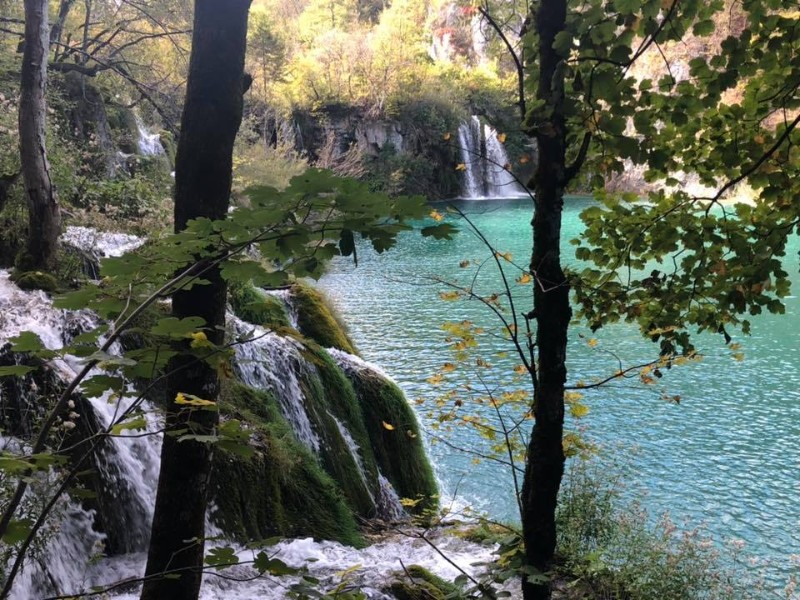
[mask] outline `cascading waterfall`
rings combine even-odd
[[[298,440],[315,453],[319,453],[321,446],[320,437],[314,429],[305,407],[305,396],[297,375],[307,368],[305,360],[300,353],[301,345],[294,339],[277,335],[260,327],[251,325],[229,314],[227,318],[234,335],[238,339],[252,337],[248,342],[236,344],[235,349],[236,355],[235,368],[237,375],[243,383],[256,389],[268,390],[274,393],[284,417],[291,425]]]
[[[378,512],[385,519],[395,521],[407,519],[407,514],[394,488],[384,475],[378,472],[379,487],[378,494],[375,500]],[[378,366],[368,362],[357,356],[335,348],[328,348],[327,351],[342,371],[349,375],[367,371],[389,381],[394,382],[390,376]]]
[[[148,416],[148,436],[135,432],[107,440],[94,465],[104,481],[105,491],[98,500],[111,506],[102,509],[102,516],[65,496],[45,528],[45,546],[30,557],[14,584],[11,599],[21,600],[59,594],[68,595],[142,575],[158,476],[161,440],[158,419]],[[325,586],[339,583],[338,573],[352,565],[366,564],[370,567],[353,571],[353,580],[362,585],[370,598],[391,598],[381,591],[391,572],[400,572],[404,564],[419,564],[446,578],[458,576],[454,563],[471,573],[476,573],[475,561],[489,562],[493,548],[442,536],[436,543],[447,555],[447,561],[425,542],[403,534],[359,551],[334,542],[314,542],[310,539],[286,541],[273,548],[275,556],[294,566],[306,566]],[[268,332],[229,316],[235,336],[254,335],[251,342],[236,344],[237,372],[246,384],[272,390],[299,440],[312,450],[322,444],[305,411],[302,387],[298,378],[315,368],[302,357],[300,342]],[[10,282],[8,272],[0,271],[0,344],[22,331],[34,331],[50,349],[61,348],[77,335],[100,325],[99,319],[88,311],[67,311],[55,309],[45,293],[22,291]],[[254,572],[247,565],[226,570],[226,579],[207,576],[200,596],[204,600],[280,597],[293,580],[253,579]],[[82,414],[71,417],[76,421],[93,419],[97,427],[108,427],[134,400],[130,398],[113,399],[106,396],[83,402]],[[128,238],[115,238],[89,231],[72,231],[72,244],[102,255],[117,255],[138,241]],[[399,520],[406,515],[390,483],[379,473],[374,501],[384,519]],[[367,481],[359,446],[343,422],[334,419],[351,455]],[[70,379],[82,366],[80,359],[69,357],[53,361],[53,369],[62,380]],[[356,357],[332,351],[339,364],[366,365]],[[19,439],[0,436],[0,449],[19,447]],[[129,588],[109,594],[119,598],[136,598],[139,594]],[[252,550],[235,547],[242,560],[252,560]],[[34,495],[43,486],[33,486],[26,501],[35,506]],[[149,416],[157,413],[151,405],[141,405]],[[249,581],[235,583],[227,577],[240,577]],[[113,534],[109,530],[111,519],[118,522]],[[112,537],[117,537],[113,550],[108,544]],[[31,401],[38,391],[30,388]],[[104,551],[115,555],[103,558]]]
[[[150,132],[138,114],[135,114],[135,120],[138,133],[137,147],[140,153],[145,156],[150,156],[163,155],[165,152],[161,143],[160,134]]]
[[[509,162],[504,146],[498,139],[496,131],[487,124],[482,124],[478,116],[472,116],[470,121],[460,124],[458,132],[459,146],[464,167],[463,198],[495,198],[519,196],[525,193],[523,189],[506,167]]]
[[[299,317],[298,312],[298,308],[296,304],[293,300],[291,290],[287,289],[263,290],[259,288],[259,291],[279,299],[283,303],[284,309],[290,324],[293,328],[298,329],[298,321]]]
[[[160,440],[155,419],[151,417],[148,429],[151,435],[133,438],[117,437],[106,440],[102,450],[97,453],[93,465],[102,476],[104,501],[103,520],[107,533],[113,535],[115,548],[124,551],[141,551],[146,547],[152,515],[153,498],[158,474]],[[45,527],[47,542],[45,549],[29,561],[15,586],[13,598],[38,597],[61,591],[81,580],[92,556],[109,541],[92,527],[98,516],[64,496]],[[0,346],[22,331],[32,331],[40,337],[47,348],[57,350],[69,343],[75,336],[98,327],[101,321],[89,311],[64,311],[53,308],[50,299],[42,292],[24,292],[11,283],[8,271],[0,271]],[[71,424],[80,419],[104,428],[131,405],[133,398],[111,399],[106,395],[86,401],[82,408],[74,407]],[[84,365],[78,358],[68,356],[52,361],[53,372],[64,382],[73,379]],[[27,493],[33,507],[35,494],[52,492],[56,482],[40,478],[39,484],[31,487]],[[143,404],[142,409],[151,414],[153,408]],[[89,410],[91,415],[78,412]]]

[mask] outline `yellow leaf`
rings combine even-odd
[[[530,274],[528,273],[523,273],[520,277],[516,279],[516,282],[520,284],[527,284],[531,282],[532,278]]]
[[[564,399],[566,403],[574,403],[583,398],[583,394],[579,392],[567,391],[564,395]]]
[[[454,301],[460,299],[460,293],[456,291],[443,292],[444,291],[439,293],[440,299],[446,301]]]
[[[456,370],[456,366],[452,363],[447,362],[443,365],[441,370],[444,372],[451,372]]]
[[[574,404],[570,406],[570,412],[573,417],[577,418],[581,418],[585,416],[589,413],[589,407],[583,404]]]
[[[595,338],[590,338],[587,343],[590,348],[593,348],[597,346],[598,342],[599,341]]]
[[[441,384],[444,380],[444,378],[441,374],[437,374],[430,377],[426,380],[429,384],[433,385],[437,385]]]
[[[514,371],[514,372],[519,375],[523,375],[527,373],[527,368],[523,365],[522,364],[515,366]]]
[[[449,132],[445,132],[443,136],[443,140],[448,141],[446,140],[450,140],[451,136],[451,133]]]
[[[413,431],[409,430],[407,430],[406,433],[407,436],[412,439],[416,438],[417,436]]]
[[[522,155],[519,159],[519,163],[521,164],[525,164],[529,162],[530,162],[530,157],[527,155]]]
[[[209,342],[205,333],[201,331],[190,333],[187,337],[191,338],[190,347],[195,348],[209,347],[213,345]]]
[[[456,165],[455,170],[460,171],[466,171],[467,168],[465,163],[460,163]]]
[[[507,136],[505,133],[500,133],[496,135],[496,138],[501,144],[506,142]]]
[[[214,401],[202,399],[196,396],[189,394],[182,393],[178,393],[174,401],[176,404],[200,407],[214,406],[216,404]]]
[[[393,431],[395,428],[394,426],[384,421],[382,421],[382,425],[385,429],[389,431]]]
[[[444,216],[436,210],[432,210],[429,216],[434,220],[438,222],[443,220]]]

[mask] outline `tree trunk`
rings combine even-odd
[[[57,244],[61,225],[59,208],[47,158],[45,140],[46,100],[45,95],[49,32],[48,25],[48,0],[25,0],[25,43],[22,66],[19,111],[19,124],[21,168],[29,212],[29,230],[26,254],[18,263],[19,267],[26,270],[51,270],[55,267]]]
[[[226,216],[230,196],[233,143],[241,121],[247,21],[250,0],[196,0],[190,69],[176,161],[175,231],[183,230],[190,219],[201,217],[220,220]],[[188,428],[197,433],[207,433],[217,424],[217,413],[210,411],[180,412],[178,404],[168,406],[155,511],[146,572],[147,579],[140,598],[148,600],[192,600],[198,597],[202,575],[205,523],[211,461],[211,446],[192,441],[179,442],[169,431]],[[223,343],[226,299],[226,286],[217,269],[204,275],[210,284],[174,293],[172,309],[174,317],[201,316],[206,322],[208,340],[218,344]],[[178,393],[189,393],[204,399],[216,399],[219,389],[217,373],[205,363],[196,363],[187,352],[170,362],[169,369],[174,372],[167,382],[167,399],[172,402]],[[177,578],[158,577],[169,572],[180,574]]]
[[[543,113],[550,117],[539,124],[534,133],[538,142],[539,160],[535,177],[535,211],[533,221],[533,247],[530,270],[535,277],[534,296],[534,312],[537,324],[536,339],[538,354],[537,379],[534,393],[533,410],[535,421],[529,445],[522,495],[522,515],[523,533],[528,563],[543,573],[551,569],[556,545],[555,510],[565,462],[562,441],[564,414],[564,387],[566,380],[565,364],[568,326],[571,316],[569,289],[560,261],[561,222],[566,171],[565,157],[566,129],[563,111],[564,99],[563,61],[553,48],[554,37],[564,28],[566,16],[566,0],[542,0],[538,8],[536,23],[539,39],[539,75],[537,98],[545,102]],[[550,598],[549,583],[526,583],[522,584],[525,600],[538,600]]]
[[[50,43],[53,47],[55,60],[59,60],[59,57],[63,55],[63,53],[60,47],[61,39],[66,20],[73,5],[76,0],[61,0],[57,18],[50,31]]]

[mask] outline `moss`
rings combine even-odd
[[[373,517],[375,512],[374,494],[378,489],[377,469],[363,417],[353,386],[324,350],[312,342],[307,342],[303,355],[314,368],[306,373],[301,382],[306,400],[306,408],[318,434],[322,438],[320,457],[325,468],[339,484],[354,511],[363,517]],[[353,458],[346,441],[342,436],[334,418],[344,425],[359,448],[363,474]]]
[[[294,438],[290,427],[281,415],[272,396],[235,383],[225,385],[220,401],[221,414],[247,421],[254,430],[257,450],[253,457],[246,458],[224,451],[215,452],[213,471],[216,512],[215,517],[224,531],[240,540],[258,540],[273,536],[312,536],[318,539],[329,539],[356,546],[364,545],[353,516],[332,478],[321,469],[315,457]]]
[[[16,271],[11,276],[12,281],[19,287],[24,290],[41,290],[52,293],[56,291],[59,287],[58,280],[51,274],[40,271],[28,271],[24,272]]]
[[[414,512],[421,512],[426,508],[435,508],[438,489],[433,471],[422,443],[419,424],[413,411],[400,389],[392,382],[372,371],[360,370],[349,374],[362,409],[373,452],[380,470],[401,497],[422,500],[414,508]],[[395,428],[391,430],[384,427],[383,422],[391,425]]]
[[[271,329],[287,328],[291,327],[282,302],[280,299],[270,296],[250,285],[239,285],[231,288],[229,298],[234,314],[245,321]]]
[[[419,565],[411,565],[406,570],[404,579],[397,580],[390,585],[389,591],[399,600],[457,600],[465,597],[460,588],[432,573]]]
[[[347,334],[345,325],[338,319],[327,301],[319,291],[309,285],[298,283],[291,287],[291,295],[296,307],[298,315],[298,330],[305,336],[313,340],[323,347],[332,347],[353,354],[358,354],[354,344]]]

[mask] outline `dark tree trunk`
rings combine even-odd
[[[196,0],[190,69],[176,162],[175,229],[181,231],[190,219],[201,217],[220,219],[226,216],[230,195],[233,143],[242,118],[242,87],[249,0]],[[140,598],[150,600],[192,600],[198,597],[201,582],[204,546],[203,540],[211,461],[211,446],[190,441],[177,442],[176,437],[166,434],[164,438],[156,504],[146,572],[148,578]],[[204,275],[210,284],[179,292],[173,295],[173,315],[177,317],[199,316],[206,320],[208,340],[222,344],[226,299],[226,285],[216,270]],[[206,399],[216,399],[219,387],[216,371],[203,363],[193,363],[191,356],[186,354],[170,362],[169,369],[175,371],[167,383],[167,399],[172,402],[178,393],[187,393]],[[207,411],[179,412],[179,405],[171,404],[167,412],[167,431],[189,428],[198,433],[207,433],[217,423],[217,412]],[[180,574],[179,578],[164,578],[157,575],[172,571]]]
[[[22,67],[19,112],[19,124],[21,168],[29,212],[29,228],[26,255],[19,263],[20,268],[50,270],[55,266],[57,243],[61,225],[60,212],[47,158],[45,139],[46,101],[45,95],[48,47],[48,0],[25,0],[25,44]]]
[[[533,248],[530,269],[535,278],[534,295],[534,312],[537,326],[536,337],[538,364],[533,406],[535,422],[529,444],[522,495],[522,514],[523,534],[528,562],[542,573],[551,569],[556,545],[555,510],[565,462],[562,443],[566,373],[565,363],[568,327],[571,315],[569,288],[560,262],[560,245],[564,187],[566,183],[564,98],[563,93],[564,80],[562,59],[553,48],[554,37],[564,28],[566,13],[566,0],[541,0],[536,16],[536,24],[539,37],[539,76],[537,98],[545,102],[544,114],[549,114],[549,118],[539,124],[534,134],[538,144],[539,160],[535,177],[535,212],[533,220]],[[546,583],[533,584],[525,582],[523,592],[526,600],[540,600],[550,598],[550,586]]]

